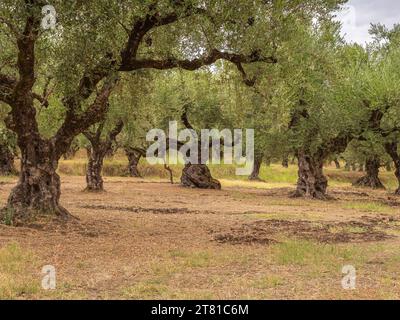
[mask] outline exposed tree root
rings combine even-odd
[[[68,222],[74,220],[78,220],[80,219],[74,216],[67,210],[63,206],[58,206],[52,210],[46,210],[48,211],[34,209],[32,208],[17,206],[13,207],[7,206],[0,210],[0,223],[11,226],[19,227],[28,226],[39,221],[49,221],[53,220],[61,222]]]

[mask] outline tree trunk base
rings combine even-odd
[[[7,206],[0,210],[0,224],[4,224],[8,226],[19,227],[25,227],[38,226],[42,224],[47,225],[50,221],[57,222],[68,223],[66,222],[78,221],[79,219],[71,214],[63,206],[59,206],[51,211],[46,212],[39,210],[30,208],[22,207],[11,207]]]
[[[295,192],[290,197],[302,197],[320,200],[328,200],[333,199],[327,195],[328,180],[323,173],[323,158],[315,156],[314,157],[307,154],[303,151],[298,151],[298,175],[297,188]]]
[[[353,182],[353,186],[358,187],[362,187],[376,189],[386,189],[382,183],[379,178],[379,174],[380,162],[378,158],[374,157],[367,159],[366,164],[366,166],[365,164],[367,174],[363,177],[359,179],[354,183]]]
[[[293,192],[288,196],[291,198],[307,198],[317,200],[322,200],[326,201],[327,200],[335,200],[335,198],[323,192],[315,192],[311,194],[307,194],[307,193],[298,189],[297,190]]]
[[[68,210],[63,207],[59,205],[53,206],[50,208],[49,206],[45,206],[41,209],[19,203],[8,203],[7,206],[0,210],[0,223],[8,225],[17,227],[22,226],[26,226],[30,225],[34,222],[42,220],[56,219],[65,222],[73,219],[76,220],[77,218],[70,214]]]
[[[1,222],[10,225],[25,225],[42,217],[50,217],[64,220],[68,220],[72,217],[68,211],[59,204],[61,192],[60,187],[60,178],[53,167],[46,167],[41,165],[35,166],[28,165],[23,162],[20,175],[20,179],[17,185],[13,189],[10,194],[6,207],[1,210],[0,217]]]
[[[220,182],[212,177],[209,169],[206,165],[202,164],[196,164],[194,165],[190,164],[186,164],[182,172],[181,181],[183,186],[192,188],[209,189],[213,189],[220,190],[221,186]]]
[[[378,177],[375,177],[365,176],[353,183],[354,188],[355,187],[360,187],[376,189],[386,189]]]
[[[142,177],[137,168],[128,167],[130,168],[128,169],[130,177],[137,178],[142,178]]]
[[[138,165],[141,157],[142,157],[142,153],[138,150],[132,149],[134,150],[128,149],[126,149],[125,152],[128,158],[128,171],[130,176],[133,177],[138,178],[142,178],[142,177],[138,169]]]
[[[252,172],[248,178],[249,181],[264,181],[260,179],[259,176],[260,171],[262,162],[262,157],[259,157],[259,156],[255,158],[253,166]]]

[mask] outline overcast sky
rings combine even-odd
[[[400,23],[400,0],[350,0],[346,6],[348,8],[346,12],[340,13],[338,18],[343,22],[343,33],[347,41],[357,42],[363,44],[372,40],[368,33],[369,28],[371,23],[382,23],[390,27],[396,23]]]

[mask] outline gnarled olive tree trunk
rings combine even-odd
[[[296,191],[293,195],[295,197],[308,197],[318,199],[327,199],[327,188],[328,184],[327,179],[323,173],[323,164],[324,160],[323,156],[307,154],[304,150],[300,150],[297,152],[298,164],[298,179]]]
[[[87,182],[86,191],[103,191],[104,189],[103,184],[102,171],[105,154],[103,154],[101,149],[99,145],[91,147],[87,147],[88,163],[86,173],[86,184]]]
[[[184,168],[182,172],[181,180],[181,184],[186,187],[205,189],[221,189],[221,185],[219,181],[213,178],[209,169],[207,165],[201,163],[201,147],[199,144],[197,153],[198,155],[197,164],[193,164],[187,160]],[[181,119],[184,125],[187,129],[194,130],[193,126],[189,122],[187,114],[187,106],[185,106],[182,113]],[[178,147],[182,144],[178,141]],[[188,155],[184,155],[185,159]]]
[[[128,171],[130,176],[132,177],[136,177],[140,178],[142,177],[138,169],[138,165],[141,158],[143,156],[146,154],[145,150],[144,150],[140,148],[135,148],[125,147],[125,153],[128,158]]]
[[[100,139],[104,128],[104,121],[99,125],[96,132],[92,132],[86,131],[84,134],[89,141],[91,146],[87,148],[88,160],[86,175],[86,181],[87,185],[85,190],[92,192],[99,192],[104,191],[102,172],[104,159],[107,154],[111,152],[113,145],[116,141],[116,137],[122,130],[123,126],[123,122],[119,121],[113,129],[112,129],[104,140]]]
[[[20,177],[17,185],[12,190],[8,200],[6,214],[12,215],[13,222],[17,224],[20,221],[25,221],[31,219],[36,214],[55,214],[61,217],[67,218],[69,214],[59,203],[61,193],[60,188],[60,177],[56,172],[60,155],[56,151],[53,141],[37,138],[35,139],[29,139],[29,143],[25,143],[22,139],[19,139],[19,146],[21,150],[21,162]]]
[[[209,169],[206,165],[202,164],[186,164],[182,172],[181,181],[182,185],[188,187],[206,189],[221,189],[221,185],[219,181],[213,178]]]
[[[374,189],[385,189],[384,185],[382,183],[379,178],[379,175],[380,161],[378,157],[372,157],[368,159],[367,159],[365,167],[366,167],[366,175],[359,179],[354,183],[353,182],[353,186],[364,187],[368,187]]]
[[[330,156],[344,152],[352,138],[351,132],[340,132],[337,136],[319,144],[316,148],[312,146],[315,139],[315,134],[312,130],[304,141],[304,146],[295,151],[298,161],[298,178],[296,191],[293,194],[294,197],[309,197],[311,198],[325,200],[330,198],[327,194],[328,181],[323,172],[324,161]],[[299,104],[303,108],[293,112],[289,128],[296,132],[301,119],[307,120],[309,116],[306,106],[307,105],[306,101],[300,99]],[[310,151],[315,148],[315,151]]]
[[[385,149],[392,159],[394,163],[395,168],[395,172],[394,173],[398,181],[398,187],[396,191],[395,192],[396,195],[400,195],[400,156],[398,150],[398,144],[396,140],[395,142],[387,143],[385,145]]]
[[[259,157],[255,157],[253,167],[252,173],[250,175],[248,179],[252,181],[261,181],[261,179],[259,177],[260,170],[262,162],[262,157],[258,156]]]

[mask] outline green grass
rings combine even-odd
[[[0,299],[15,299],[34,294],[39,290],[39,281],[33,277],[30,269],[34,261],[34,258],[32,254],[24,250],[16,243],[11,243],[0,249]]]
[[[122,295],[130,299],[153,299],[162,297],[168,293],[168,286],[164,285],[162,282],[154,280],[149,280],[141,282],[134,285],[130,286],[122,291]]]
[[[368,231],[364,228],[357,226],[350,226],[338,227],[337,226],[329,228],[329,232],[334,233],[359,233],[359,234],[367,232]]]
[[[349,202],[351,203],[346,203],[344,206],[345,209],[357,210],[365,212],[377,212],[381,213],[386,212],[390,212],[394,210],[389,206],[388,205],[376,202]]]
[[[354,248],[328,244],[321,244],[303,240],[299,241],[295,240],[289,240],[282,243],[276,244],[272,249],[272,255],[273,259],[277,264],[284,265],[307,266],[319,266],[323,265],[328,266],[336,266],[347,260],[359,260],[361,254],[356,250]]]
[[[1,223],[5,223],[4,224],[9,226],[13,225],[13,221],[14,215],[15,213],[13,209],[9,208],[5,208],[2,216],[2,220]]]

